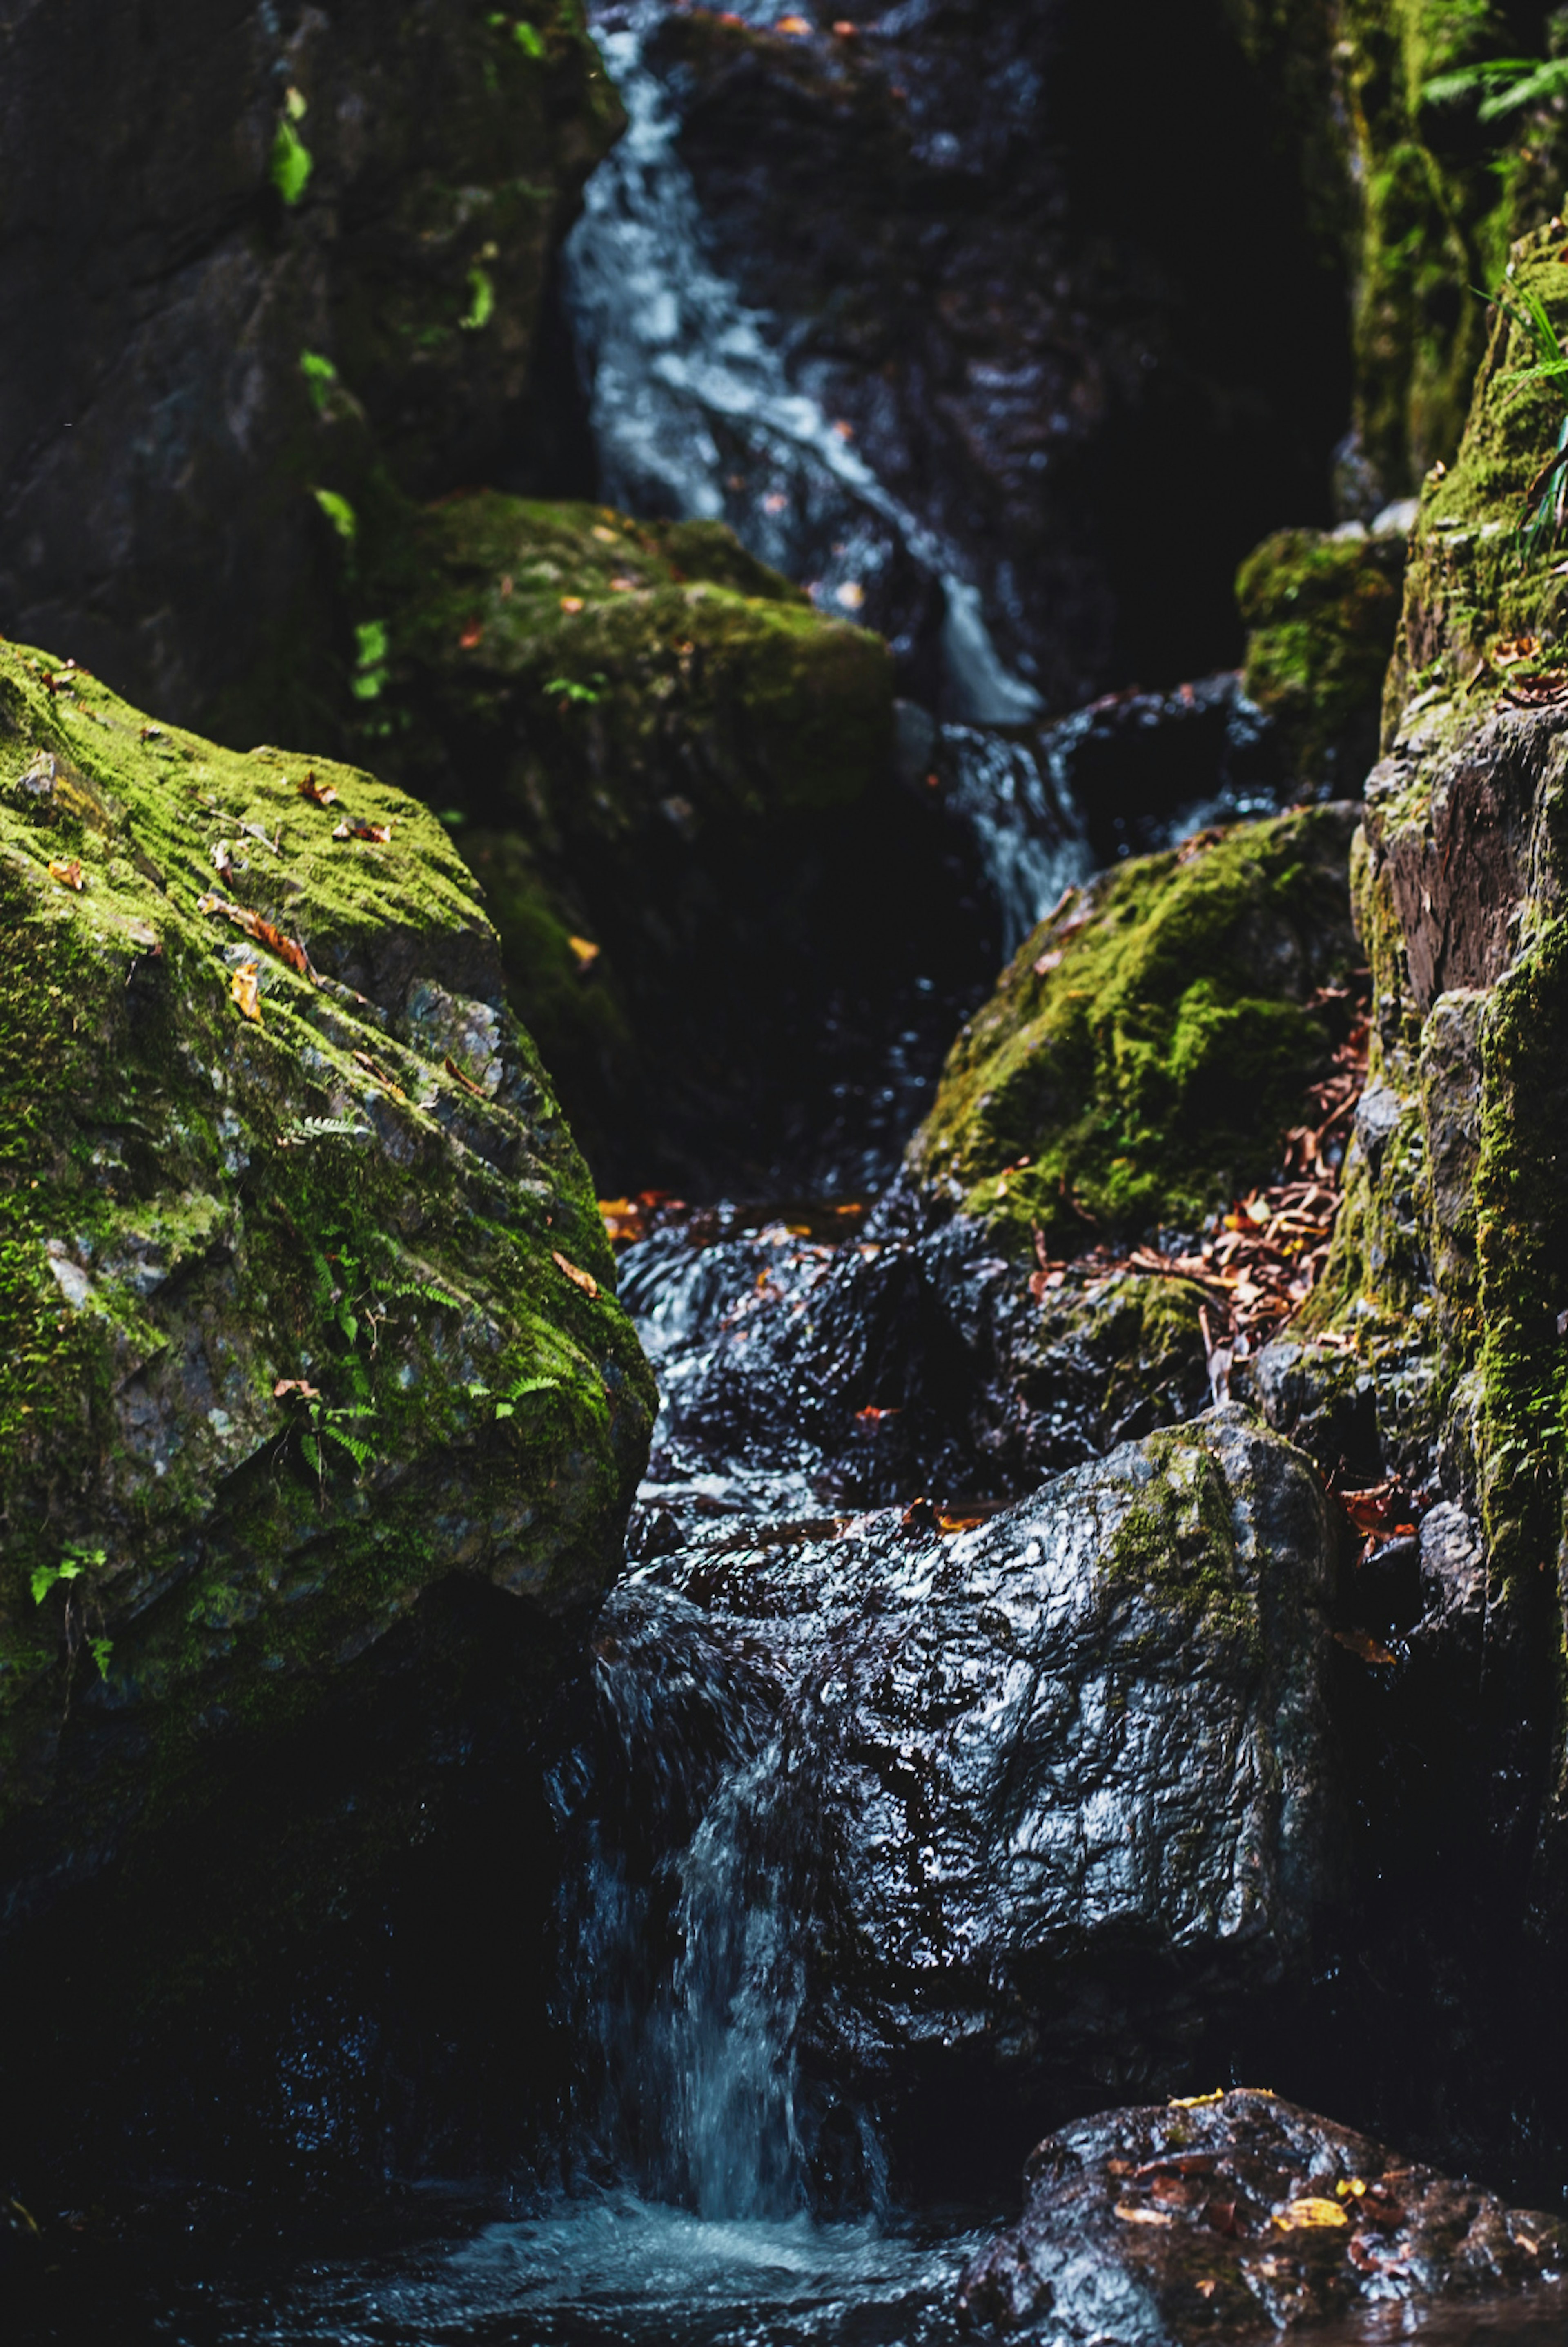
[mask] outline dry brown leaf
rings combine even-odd
[[[1393,1665],[1397,1661],[1396,1655],[1369,1633],[1361,1629],[1337,1630],[1332,1634],[1337,1643],[1365,1663],[1380,1666]]]
[[[239,966],[230,978],[230,995],[244,1018],[261,1024],[259,980],[259,965],[253,961]]]
[[[307,774],[298,787],[300,794],[314,804],[324,808],[338,803],[341,794],[332,784],[319,783],[313,770]]]
[[[50,860],[48,867],[51,876],[60,885],[80,893],[85,886],[83,869],[79,860],[74,857],[64,861]]]
[[[1115,2213],[1119,2219],[1126,2222],[1148,2226],[1168,2227],[1176,2221],[1168,2212],[1124,2203],[1115,2205]]]
[[[390,819],[385,825],[377,825],[360,819],[341,822],[335,826],[331,836],[335,839],[354,839],[378,844],[388,844],[392,839],[392,823]]]
[[[1349,2219],[1338,2201],[1315,2196],[1307,2196],[1291,2201],[1274,2219],[1275,2224],[1283,2229],[1322,2228],[1349,2228]]]
[[[475,1081],[448,1055],[443,1061],[444,1071],[473,1097],[487,1102],[490,1096],[480,1084]]]
[[[307,1400],[320,1398],[321,1390],[302,1378],[277,1380],[273,1389],[274,1398],[280,1399],[292,1395]]]
[[[588,1296],[596,1298],[599,1294],[599,1285],[594,1276],[577,1266],[558,1250],[552,1250],[553,1260],[567,1278]]]

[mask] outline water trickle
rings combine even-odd
[[[911,564],[941,589],[947,694],[956,712],[972,723],[1014,723],[1040,713],[1040,695],[1005,667],[990,636],[977,588],[960,575],[952,550],[891,491],[811,392],[791,378],[770,323],[715,266],[700,204],[677,148],[677,124],[664,87],[647,62],[647,44],[668,10],[660,0],[599,10],[593,26],[628,115],[626,134],[588,182],[584,212],[565,248],[565,284],[606,496],[630,510],[728,520],[751,551],[796,578],[810,578],[817,601],[829,611],[858,612],[869,583],[893,564]]]

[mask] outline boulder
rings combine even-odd
[[[793,1980],[779,2050],[821,2169],[842,2152],[849,2112],[897,2110],[904,2148],[949,2097],[986,2079],[999,2094],[1073,2097],[1095,2078],[1162,2085],[1178,2075],[1222,2013],[1229,2031],[1299,1972],[1344,1886],[1348,1793],[1329,1702],[1339,1555],[1339,1526],[1308,1463],[1240,1411],[1226,1409],[1076,1469],[990,1520],[942,1518],[926,1502],[839,1524],[726,1529],[663,1563],[658,1577],[729,1626],[750,1662],[768,1657],[780,1683],[776,1749],[730,1788],[722,1896],[761,1901],[799,1936],[769,1963],[769,1980]]]
[[[8,30],[0,134],[10,192],[0,233],[0,284],[8,315],[26,316],[49,364],[11,364],[0,383],[0,475],[8,525],[0,559],[0,614],[10,636],[62,646],[136,698],[228,740],[340,738],[351,640],[339,591],[339,556],[372,476],[424,497],[508,468],[548,472],[554,425],[575,405],[569,369],[540,402],[551,369],[548,285],[554,248],[624,118],[578,11],[549,5],[524,25],[500,14],[415,5],[391,21],[371,0],[283,14],[257,1],[218,14],[197,0],[168,0],[150,16],[119,15],[86,35],[73,8],[34,9]]]
[[[655,1400],[583,1165],[531,1042],[506,1006],[496,938],[443,830],[419,805],[359,771],[264,747],[241,757],[140,715],[77,666],[0,645],[0,886],[5,901],[3,1153],[11,1170],[0,1277],[6,1342],[0,1389],[4,1568],[0,1587],[0,1950],[13,1990],[52,1964],[76,1983],[81,2046],[143,2007],[206,1992],[226,1967],[276,1975],[299,1935],[354,1911],[438,1819],[475,1684],[498,1671],[522,1736],[614,1577]],[[47,2069],[55,2035],[41,2026],[24,2062]]]
[[[977,902],[972,856],[959,821],[893,769],[892,657],[879,636],[815,611],[804,592],[750,557],[721,524],[637,521],[610,509],[475,492],[401,517],[358,588],[382,659],[365,677],[361,736],[399,778],[448,816],[491,895],[514,989],[605,1185],[725,1178],[761,1186],[782,1153],[828,1123],[871,1037],[914,1033],[914,1058],[934,1064],[953,996],[983,971],[992,916]]]
[[[1258,823],[1199,834],[1172,851],[1127,862],[1067,895],[1020,948],[990,1001],[964,1028],[950,1054],[934,1104],[906,1153],[906,1178],[930,1211],[960,1210],[983,1225],[1000,1255],[1027,1258],[1037,1229],[1052,1241],[1169,1226],[1190,1231],[1249,1183],[1271,1174],[1307,1082],[1326,1065],[1331,1040],[1320,995],[1355,967],[1346,876],[1356,809],[1331,804]]]
[[[1023,2216],[970,2263],[959,2284],[957,2311],[963,2327],[1045,2340],[1063,2347],[1115,2338],[1131,2347],[1183,2347],[1196,2337],[1248,2347],[1319,2322],[1402,2312],[1406,2325],[1446,2305],[1471,2310],[1504,2294],[1519,2298],[1509,2336],[1548,2338],[1563,2316],[1562,2277],[1568,2244],[1560,2219],[1511,2208],[1489,2191],[1443,2176],[1263,2090],[1237,2088],[1158,2106],[1107,2111],[1050,2134],[1029,2157]]]

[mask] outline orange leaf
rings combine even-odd
[[[78,892],[82,891],[85,885],[82,866],[78,859],[73,858],[65,861],[50,861],[48,867],[51,876],[59,884]]]
[[[249,961],[235,970],[230,980],[230,996],[244,1017],[257,1023],[261,1023],[259,981],[259,964]]]
[[[318,782],[314,773],[311,770],[298,786],[300,794],[320,806],[328,807],[338,802],[340,794],[334,786]]]
[[[590,1297],[597,1297],[599,1291],[598,1282],[592,1275],[575,1266],[558,1250],[552,1250],[553,1260],[568,1279]]]
[[[776,29],[781,33],[793,36],[809,36],[815,29],[810,22],[799,15],[788,15],[779,19]]]
[[[1337,1643],[1366,1663],[1378,1665],[1392,1665],[1398,1661],[1393,1653],[1362,1629],[1348,1631],[1337,1630],[1332,1634]]]
[[[568,942],[581,969],[587,970],[599,957],[602,949],[599,945],[575,935],[569,935]]]
[[[357,839],[377,844],[388,844],[392,839],[392,824],[390,820],[385,825],[377,825],[358,819],[341,822],[333,828],[333,839]]]
[[[449,1055],[443,1062],[445,1071],[471,1094],[479,1100],[488,1102],[489,1096],[483,1087],[467,1075]]]
[[[585,607],[584,598],[573,596],[565,596],[560,599],[560,608],[564,613],[570,614],[581,613]]]
[[[484,633],[484,623],[480,618],[473,618],[465,624],[459,639],[460,648],[467,651],[474,649],[481,642]]]
[[[280,1379],[274,1384],[273,1394],[275,1399],[281,1399],[290,1395],[297,1395],[302,1399],[319,1399],[321,1390],[302,1378],[290,1379]]]
[[[855,1415],[858,1422],[868,1424],[875,1424],[889,1417],[901,1414],[898,1407],[881,1407],[870,1405],[858,1409]]]

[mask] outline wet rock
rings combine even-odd
[[[1444,2305],[1466,2307],[1519,2293],[1519,2318],[1549,2326],[1563,2302],[1550,2289],[1525,2296],[1532,2285],[1557,2281],[1568,2255],[1562,2221],[1539,2212],[1512,2209],[1492,2193],[1392,2154],[1377,2143],[1260,2090],[1238,2089],[1165,2106],[1109,2111],[1048,2135],[1028,2160],[1023,2216],[970,2265],[959,2284],[958,2314],[966,2326],[1070,2343],[1115,2339],[1145,2347],[1183,2347],[1193,2339],[1258,2343],[1327,2320],[1403,2309],[1407,2322]]]
[[[855,1521],[827,1540],[805,1527],[694,1542],[658,1573],[771,1657],[782,1686],[777,1754],[738,1789],[730,1831],[746,1880],[769,1881],[775,1911],[803,1918],[795,2051],[813,2125],[834,2137],[830,2113],[865,2099],[918,2128],[923,2089],[985,2075],[1064,2095],[1095,2075],[1155,2083],[1192,2055],[1217,2011],[1233,2023],[1298,1967],[1344,1883],[1347,1818],[1329,1693],[1340,1533],[1316,1478],[1300,1457],[1233,1408],[1074,1470],[1001,1514],[961,1527],[924,1505]]]
[[[29,2000],[29,1967],[78,1983],[73,2062],[166,1997],[177,2003],[220,1973],[287,1966],[295,1939],[361,1905],[434,1822],[478,1712],[494,1716],[499,1672],[524,1736],[617,1568],[625,1514],[644,1460],[653,1398],[583,1164],[529,1039],[505,1005],[496,939],[441,827],[416,805],[357,770],[261,749],[241,757],[142,717],[82,671],[0,646],[0,882],[9,948],[4,989],[5,1150],[18,1167],[4,1260],[4,1580],[0,1586],[0,1860],[7,1993]],[[41,2025],[16,2058],[52,2075],[57,2041]]]
[[[1341,427],[1347,357],[1335,259],[1313,243],[1280,139],[1279,83],[1255,76],[1218,18],[1148,11],[1131,46],[1105,12],[1045,1],[1003,16],[968,5],[867,11],[779,28],[728,12],[670,10],[647,45],[679,122],[678,157],[693,175],[711,249],[747,302],[775,321],[790,382],[820,403],[928,533],[924,561],[875,511],[799,494],[728,415],[712,419],[725,456],[712,486],[748,542],[832,596],[852,559],[870,617],[896,641],[908,687],[956,720],[1003,714],[963,706],[962,674],[938,652],[949,620],[928,554],[931,535],[953,550],[956,574],[979,585],[1003,653],[1056,710],[1074,708],[1113,682],[1197,674],[1237,648],[1227,566],[1280,515],[1319,507],[1324,456]],[[1254,224],[1186,161],[1210,141],[1260,199]],[[1245,330],[1219,289],[1237,281],[1250,288]],[[1302,336],[1301,303],[1319,321]]]
[[[541,16],[537,54],[514,40],[509,19],[414,7],[392,24],[369,0],[290,12],[251,4],[218,15],[195,0],[176,0],[153,20],[119,16],[84,43],[66,18],[35,10],[8,32],[2,143],[9,191],[0,241],[0,285],[48,364],[15,359],[0,384],[0,473],[8,523],[0,554],[0,605],[8,636],[61,645],[133,696],[230,741],[330,739],[342,716],[350,620],[374,617],[341,591],[340,530],[353,530],[377,479],[423,497],[529,465],[544,438],[529,411],[545,343],[540,325],[553,250],[623,118],[580,18],[563,9]]]

